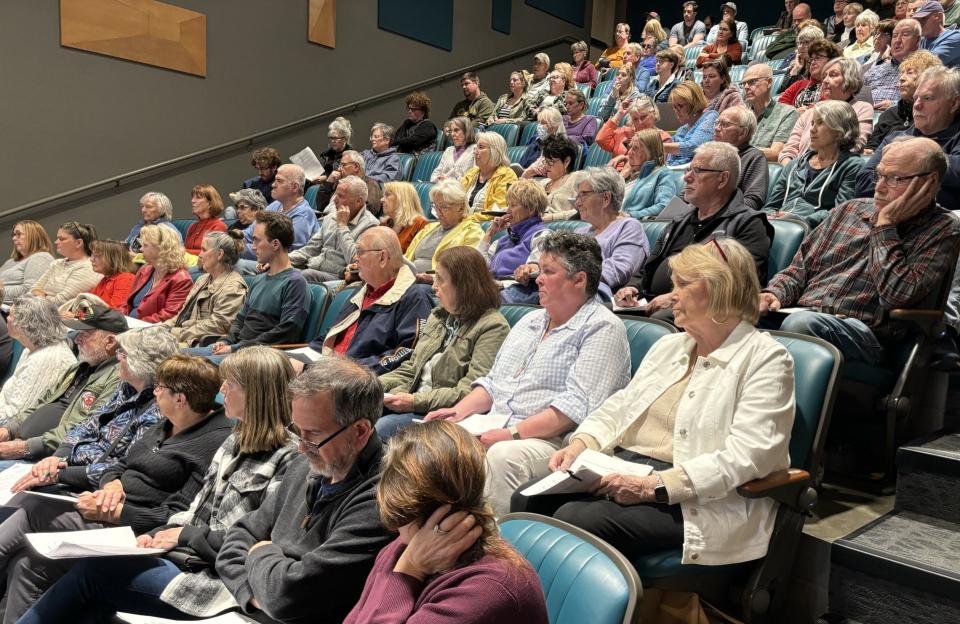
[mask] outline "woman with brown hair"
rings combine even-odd
[[[499,291],[481,254],[470,246],[450,247],[438,254],[433,289],[441,305],[432,311],[416,343],[412,356],[396,369],[379,377],[385,391],[384,408],[391,412],[377,420],[376,429],[382,438],[388,438],[411,423],[414,418],[433,410],[454,405],[469,392],[473,381],[489,372],[498,351],[509,330],[509,325],[498,309],[500,301]]]
[[[0,288],[3,292],[3,303],[11,303],[20,296],[29,292],[33,285],[46,271],[53,261],[51,241],[43,228],[38,222],[31,220],[24,220],[15,224],[12,233],[13,250],[10,257],[0,268]]]
[[[740,64],[743,50],[737,38],[737,28],[734,20],[730,18],[723,18],[717,26],[717,37],[715,42],[706,45],[696,59],[697,68],[703,67],[706,62],[718,59],[725,55],[735,64]]]
[[[220,216],[225,208],[220,194],[212,185],[204,184],[193,187],[191,194],[191,203],[192,211],[198,220],[190,225],[187,230],[185,239],[183,244],[186,251],[194,256],[199,255],[202,240],[208,232],[216,231],[225,232],[228,228]]]
[[[378,505],[383,526],[399,533],[399,537],[380,552],[357,605],[343,622],[350,624],[373,621],[451,623],[544,624],[548,622],[543,592],[536,573],[521,555],[499,536],[496,521],[483,495],[487,469],[485,449],[476,438],[457,425],[440,419],[408,429],[391,441],[377,490]]]
[[[407,95],[405,101],[407,117],[395,132],[389,146],[395,147],[399,153],[418,154],[436,149],[437,128],[433,121],[429,119],[432,103],[430,97],[422,91],[415,91]]]
[[[109,307],[118,310],[127,300],[134,282],[134,267],[125,242],[110,240],[97,240],[92,243],[92,253],[90,259],[93,270],[103,276],[99,283],[95,286],[89,292],[103,300]]]

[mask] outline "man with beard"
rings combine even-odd
[[[331,357],[320,360],[295,379],[290,387],[293,412],[288,430],[302,455],[293,461],[280,485],[257,510],[243,517],[227,531],[214,568],[244,612],[261,622],[341,622],[358,599],[378,553],[392,538],[380,523],[376,495],[383,448],[373,426],[382,409],[383,393],[379,380],[370,370],[349,359]]]
[[[116,335],[128,330],[125,318],[118,312],[104,306],[83,304],[74,319],[67,319],[62,322],[70,328],[78,331],[74,340],[79,351],[78,362],[70,368],[61,383],[49,390],[34,407],[29,408],[12,418],[0,432],[0,458],[8,460],[17,459],[36,461],[52,454],[60,445],[69,430],[105,405],[116,390],[119,382]]]

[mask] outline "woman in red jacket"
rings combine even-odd
[[[192,189],[191,200],[192,212],[199,220],[188,227],[184,243],[184,247],[189,254],[199,255],[203,238],[206,233],[213,231],[226,232],[227,227],[224,221],[219,218],[224,208],[223,202],[219,192],[211,185],[197,185]]]
[[[93,270],[103,276],[99,283],[89,292],[103,300],[109,307],[118,310],[125,304],[129,296],[134,281],[133,266],[126,244],[120,241],[108,240],[96,240],[91,243],[92,252],[90,259]]]
[[[161,322],[172,317],[179,312],[193,284],[192,280],[185,267],[184,250],[173,229],[162,226],[144,226],[140,235],[143,256],[146,263],[137,273],[129,297],[120,310],[123,314],[146,322],[155,323]]]

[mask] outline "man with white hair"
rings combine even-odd
[[[348,176],[355,176],[361,178],[367,185],[368,190],[366,204],[367,210],[375,216],[380,216],[382,209],[381,201],[382,193],[380,183],[366,175],[364,159],[360,152],[353,150],[346,150],[342,152],[338,166],[320,183],[316,199],[316,204],[320,213],[328,214],[334,209],[333,196],[339,181]]]
[[[290,218],[294,227],[294,241],[291,249],[300,249],[318,229],[318,225],[315,213],[303,196],[305,185],[305,172],[298,164],[283,164],[277,170],[272,187],[272,194],[274,201],[267,206],[266,211],[278,211]],[[244,259],[236,267],[243,272],[252,273],[256,256],[253,247],[254,224],[250,224],[244,232],[246,248],[242,255]]]
[[[365,182],[356,176],[347,176],[338,183],[334,196],[336,210],[323,218],[319,229],[304,246],[290,254],[290,262],[294,267],[303,269],[302,274],[308,282],[320,283],[342,279],[346,266],[356,254],[356,241],[365,230],[378,225],[377,219],[366,210],[367,186]]]
[[[393,127],[381,122],[377,122],[372,126],[370,138],[371,149],[365,150],[363,154],[366,175],[381,184],[399,179],[400,175],[400,158],[396,148],[390,145],[394,132]]]
[[[757,128],[749,143],[759,149],[768,162],[776,162],[798,119],[799,115],[795,107],[775,101],[771,96],[773,77],[772,67],[765,63],[756,63],[748,67],[741,83],[746,103],[753,112],[757,120]]]
[[[921,5],[911,16],[921,24],[923,38],[920,48],[928,50],[938,56],[945,66],[952,68],[960,67],[960,31],[953,29],[946,29],[944,9],[940,2],[936,0],[926,0]]]
[[[905,19],[897,22],[893,29],[889,50],[890,54],[888,59],[880,57],[875,63],[864,75],[864,81],[871,89],[875,110],[882,111],[887,109],[899,100],[899,80],[900,76],[899,67],[902,61],[908,56],[919,49],[921,36],[921,25],[916,19]]]
[[[769,175],[766,158],[759,149],[751,145],[750,141],[757,128],[757,120],[753,112],[744,106],[738,105],[726,109],[719,115],[714,134],[714,140],[727,143],[737,148],[741,163],[740,174],[737,187],[742,192],[744,204],[750,208],[759,210],[766,201],[769,182]]]

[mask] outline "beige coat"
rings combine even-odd
[[[247,285],[242,276],[235,271],[228,271],[212,281],[209,274],[202,275],[193,286],[179,314],[163,323],[168,327],[179,342],[188,346],[194,346],[201,337],[209,335],[221,336],[227,333],[244,302],[247,292]]]

